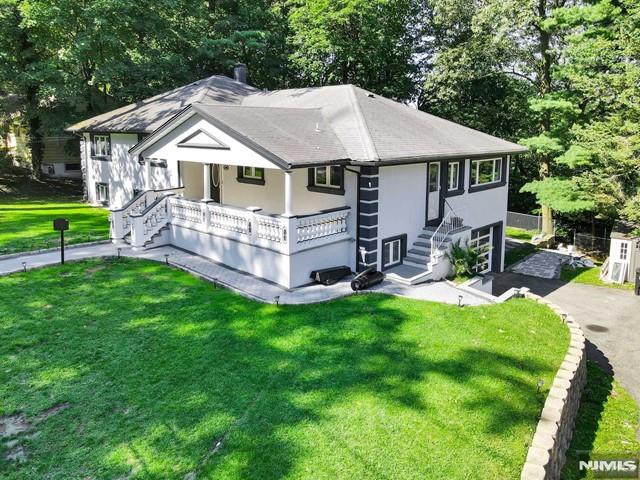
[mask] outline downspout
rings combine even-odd
[[[356,272],[358,271],[360,250],[360,239],[359,235],[360,227],[360,187],[361,173],[357,170],[353,170],[347,167],[344,167],[345,170],[356,174],[357,178],[357,194],[356,219]]]

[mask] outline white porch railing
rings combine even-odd
[[[184,189],[181,186],[175,188],[156,190],[148,190],[140,193],[127,203],[123,207],[111,210],[110,217],[110,235],[113,240],[121,240],[131,233],[131,215],[136,215],[142,212],[158,198],[170,193],[178,193]]]
[[[430,239],[431,255],[440,255],[440,250],[448,235],[453,231],[463,227],[463,221],[462,217],[457,216],[453,210],[449,210],[442,220]]]
[[[297,237],[297,243],[302,244],[316,240],[346,233],[348,228],[347,221],[350,209],[346,208],[324,213],[298,218],[296,229]]]
[[[132,247],[137,248],[143,247],[164,227],[169,223],[169,200],[174,194],[170,193],[166,195],[159,197],[142,212],[131,214],[131,243]]]
[[[183,198],[171,197],[168,201],[168,223],[220,237],[229,238],[262,247],[270,248],[284,253],[288,253],[318,246],[335,241],[349,238],[348,223],[349,207],[337,210],[299,217],[287,217],[262,213],[259,209],[250,209],[188,200]]]

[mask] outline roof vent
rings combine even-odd
[[[316,133],[320,133],[321,131],[318,121],[317,123],[316,121],[315,130]]]
[[[246,85],[247,81],[247,76],[248,70],[246,65],[241,63],[238,63],[234,68],[234,80],[238,82],[245,83]]]
[[[375,95],[372,93],[368,93],[368,97],[371,98],[375,98]]]

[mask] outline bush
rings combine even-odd
[[[471,276],[475,274],[475,268],[482,254],[487,251],[484,249],[477,249],[468,246],[464,247],[460,245],[460,239],[452,246],[451,252],[447,253],[447,257],[452,265],[456,276]]]

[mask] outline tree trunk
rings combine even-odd
[[[41,121],[38,115],[31,116],[28,121],[28,143],[31,155],[32,172],[32,176],[39,180],[42,176],[42,169],[41,169],[44,150],[44,146],[43,137],[41,129]]]

